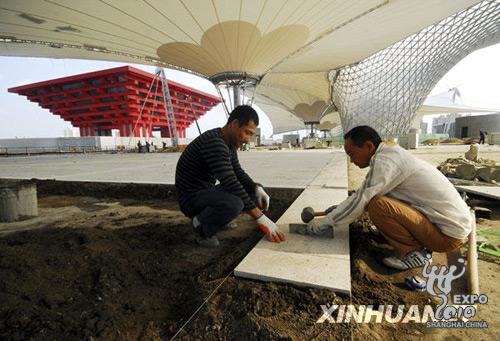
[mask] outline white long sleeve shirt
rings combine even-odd
[[[470,211],[468,207],[454,187],[439,170],[428,163],[417,158],[399,146],[391,146],[381,143],[370,161],[370,169],[361,187],[326,216],[331,225],[344,225],[352,222],[363,213],[370,200],[377,195],[384,195],[398,200],[410,205],[422,213],[446,235],[461,240],[465,239],[471,231],[472,223]]]

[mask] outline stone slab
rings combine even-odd
[[[271,251],[256,247],[246,259],[244,264],[240,264],[234,271],[236,276],[258,280],[289,283],[302,286],[331,289],[341,293],[350,294],[351,288],[350,259],[337,258],[328,254],[314,253],[292,252],[289,250],[275,250]],[[294,244],[295,240],[298,235],[288,235],[287,245]]]
[[[234,270],[236,276],[258,280],[290,283],[301,286],[331,289],[341,293],[349,294],[351,290],[350,258],[349,249],[349,226],[337,227],[334,232],[334,238],[321,238],[289,233],[288,227],[289,223],[300,223],[300,214],[304,206],[310,206],[320,211],[331,205],[339,203],[347,197],[347,165],[345,153],[334,153],[331,160],[317,175],[277,222],[281,230],[286,234],[286,242],[277,244],[269,242],[266,238],[262,239]]]
[[[500,200],[500,186],[454,186],[456,187],[458,191],[462,192],[464,191],[468,193],[471,193],[491,198],[498,200]]]

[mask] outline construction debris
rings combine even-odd
[[[420,144],[425,145],[430,145],[449,144],[464,144],[464,140],[463,140],[459,138],[449,138],[441,140],[442,139],[436,138],[438,139],[427,139],[421,142]]]
[[[475,158],[472,152],[471,154],[467,155],[475,160],[469,160],[463,157],[455,158],[449,158],[438,166],[438,168],[445,176],[467,180],[481,181],[491,183],[500,183],[500,164],[493,160],[477,158],[477,152]]]
[[[469,149],[470,150],[465,153],[465,158],[470,161],[476,161],[478,156],[479,149],[479,145],[477,144],[472,144]]]

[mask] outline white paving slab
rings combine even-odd
[[[500,186],[454,186],[460,191],[464,191],[470,193],[476,194],[495,199],[500,200]]]
[[[332,289],[338,292],[349,294],[351,290],[350,260],[349,249],[349,231],[348,226],[336,228],[333,239],[290,234],[288,230],[288,223],[300,223],[300,215],[303,208],[309,205],[320,212],[331,205],[339,203],[347,197],[347,169],[346,156],[342,151],[332,154],[332,159],[317,175],[277,222],[281,229],[286,234],[286,242],[277,244],[270,242],[264,237],[236,268],[234,272],[236,276],[266,281],[283,282],[303,286]]]

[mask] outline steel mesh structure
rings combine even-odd
[[[338,109],[344,131],[359,125],[369,125],[385,136],[403,134],[407,133],[418,109],[437,82],[455,65],[472,51],[500,42],[500,3],[495,1],[484,1],[474,6],[425,29],[395,44],[356,64],[332,71],[330,77],[332,84],[332,100]]]

